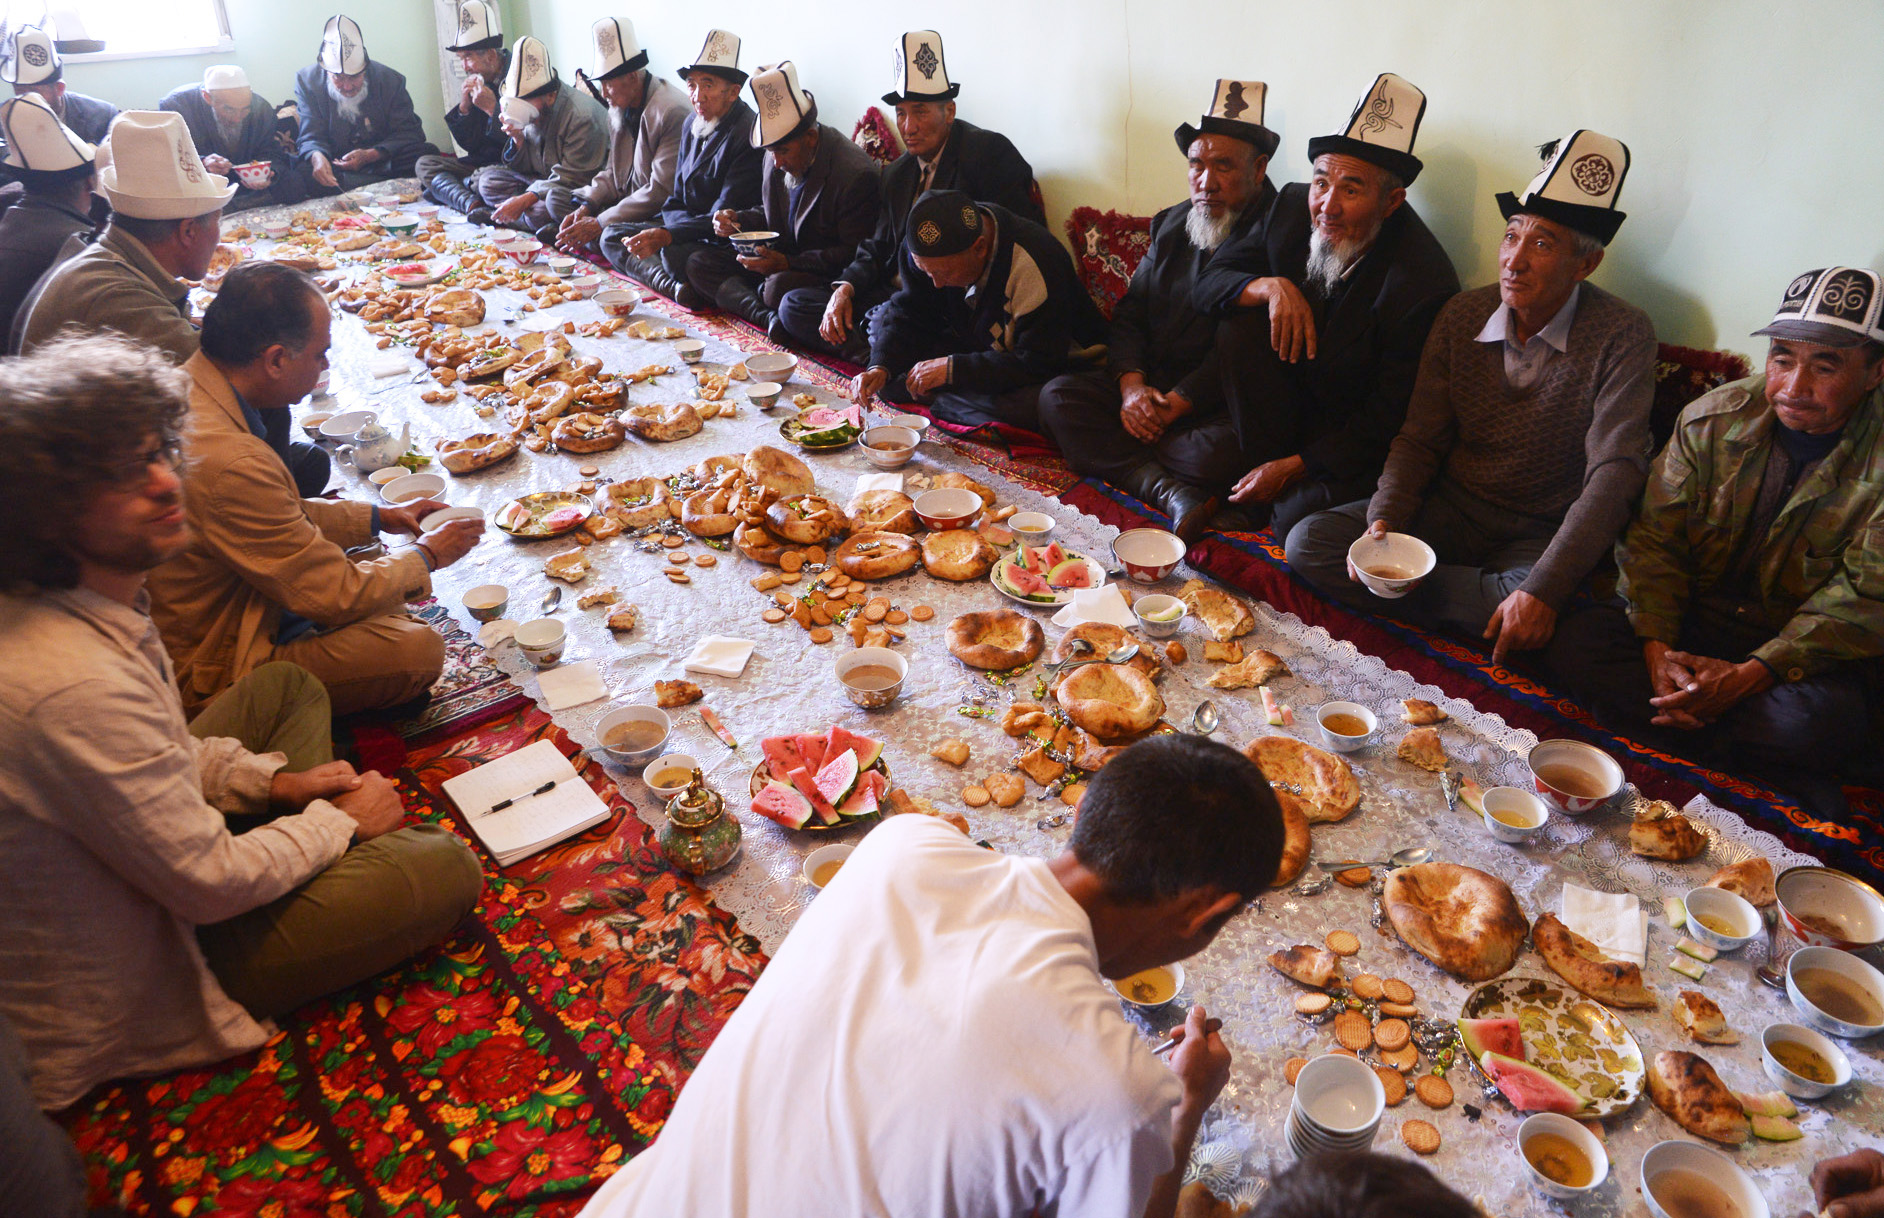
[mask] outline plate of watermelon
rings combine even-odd
[[[803,409],[793,417],[782,421],[779,428],[781,436],[790,442],[803,448],[821,450],[841,449],[856,441],[864,428],[862,408],[854,403],[841,408],[819,405]]]
[[[1619,1017],[1605,1005],[1557,983],[1534,978],[1508,977],[1482,985],[1467,998],[1458,1021],[1460,1046],[1473,1067],[1520,1112],[1550,1111],[1577,1118],[1602,1118],[1627,1110],[1643,1094],[1645,1074],[1641,1049]]]
[[[400,263],[380,269],[379,274],[399,286],[408,288],[428,285],[440,281],[456,269],[456,263],[450,260],[440,260],[436,262],[413,261]]]
[[[753,810],[787,829],[818,831],[877,821],[892,786],[881,743],[834,725],[826,733],[777,736],[760,741],[765,758],[753,771],[750,782]]]
[[[1058,606],[1070,602],[1075,591],[1102,586],[1107,578],[1105,568],[1090,557],[1065,549],[1055,542],[1039,546],[1021,545],[997,561],[990,573],[990,580],[997,591],[1021,603]]]

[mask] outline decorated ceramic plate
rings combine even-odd
[[[1008,598],[1027,605],[1058,606],[1068,604],[1076,591],[1099,587],[1107,581],[1105,567],[1089,557],[1074,551],[1059,549],[1062,558],[1046,573],[1030,570],[1026,562],[1029,552],[1036,554],[1054,547],[1037,547],[1018,547],[998,560],[989,574],[990,581],[995,589]],[[1084,581],[1074,586],[1054,586],[1048,582],[1048,576],[1057,569],[1063,579],[1078,579],[1080,574],[1079,564],[1084,564]]]
[[[881,812],[874,812],[861,816],[844,818],[833,824],[824,824],[815,814],[802,827],[800,831],[809,832],[831,831],[853,825],[870,825],[881,819]],[[771,762],[763,760],[752,771],[749,782],[749,794],[756,798],[774,776],[770,768]],[[881,772],[885,783],[884,798],[888,799],[890,771],[886,761],[880,757],[871,765],[863,769],[863,773],[874,771]]]
[[[449,259],[437,259],[430,261],[415,261],[399,263],[379,270],[381,277],[398,287],[407,288],[426,286],[444,279],[456,269],[456,261]]]
[[[527,494],[505,503],[493,514],[492,521],[498,529],[513,537],[532,540],[561,536],[582,525],[594,512],[592,503],[586,496],[573,492],[552,491]]]
[[[1626,1110],[1643,1095],[1645,1078],[1644,1060],[1640,1047],[1614,1010],[1555,981],[1509,976],[1482,985],[1468,997],[1461,1010],[1461,1019],[1517,1019],[1527,1063],[1549,1074],[1584,1098],[1587,1107],[1576,1116],[1603,1118]],[[1462,1054],[1485,1082],[1492,1083],[1482,1066],[1467,1052]]]
[[[801,448],[816,451],[833,451],[847,447],[857,441],[863,430],[860,411],[855,406],[842,410],[820,405],[806,408],[780,423],[779,432],[784,439]]]

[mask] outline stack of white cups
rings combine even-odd
[[[1299,1073],[1285,1129],[1288,1145],[1299,1160],[1323,1153],[1365,1151],[1372,1143],[1386,1107],[1384,1088],[1372,1069],[1355,1058],[1332,1053],[1312,1059]]]

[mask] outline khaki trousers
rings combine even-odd
[[[228,920],[196,928],[199,946],[225,992],[260,1020],[283,1015],[316,998],[373,977],[445,938],[476,904],[484,883],[478,856],[453,834],[436,825],[415,825],[354,846],[337,863],[278,900]],[[217,698],[189,726],[194,736],[235,736],[252,752],[287,752],[291,772],[332,761],[327,693],[309,672],[282,662],[260,666]]]
[[[341,715],[402,704],[425,693],[442,673],[445,651],[443,637],[429,624],[405,614],[387,614],[324,633],[306,635],[274,649],[270,658],[307,669],[325,686],[332,714]]]

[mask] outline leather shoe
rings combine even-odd
[[[1254,533],[1267,526],[1269,513],[1265,511],[1254,511],[1247,505],[1226,503],[1208,523],[1209,529],[1220,532]]]
[[[1141,466],[1120,480],[1121,488],[1148,504],[1157,508],[1170,518],[1173,532],[1188,544],[1197,538],[1222,504],[1221,497],[1173,475],[1156,461]]]

